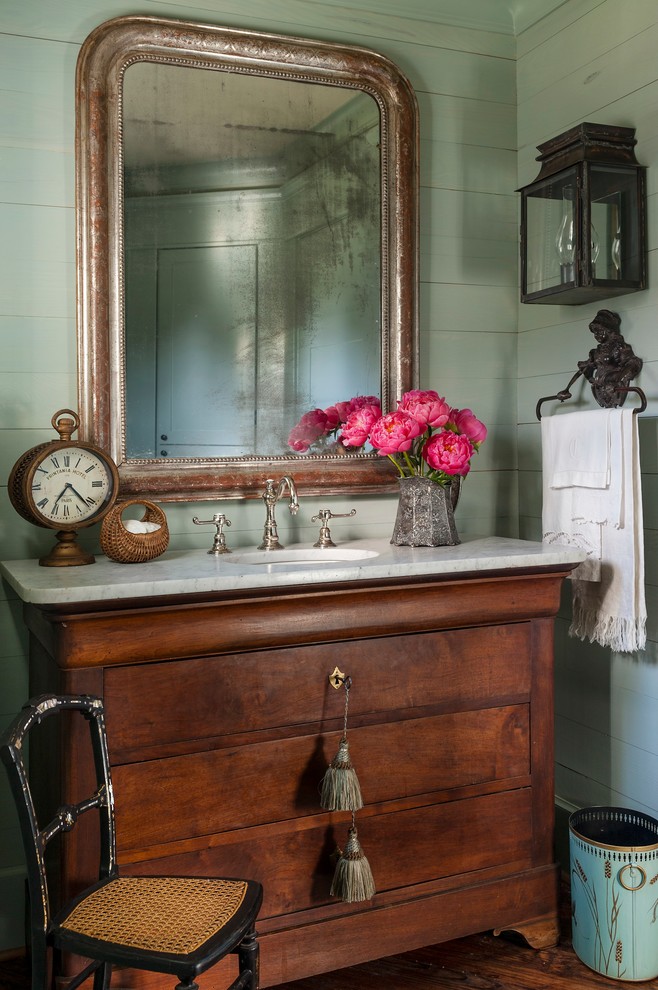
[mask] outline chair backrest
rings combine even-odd
[[[46,847],[55,836],[72,830],[81,815],[93,809],[99,811],[100,843],[99,880],[116,874],[116,852],[113,797],[102,700],[96,697],[43,695],[29,701],[0,740],[0,756],[5,763],[18,813],[26,860],[29,893],[32,948],[34,954],[45,951],[50,915],[50,905],[45,858]],[[50,717],[65,712],[83,716],[89,724],[96,782],[95,792],[88,798],[58,808],[53,819],[40,828],[25,760],[26,743],[30,731]]]

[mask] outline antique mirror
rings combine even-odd
[[[395,484],[390,462],[370,451],[352,453],[326,440],[298,454],[289,447],[289,433],[305,412],[363,395],[378,395],[384,410],[394,408],[401,392],[415,386],[417,373],[417,117],[415,96],[404,76],[386,58],[362,49],[151,17],[131,16],[108,21],[93,31],[81,49],[77,72],[76,170],[78,245],[79,402],[83,436],[110,452],[119,467],[122,494],[170,501],[258,495],[267,477],[293,474],[301,493],[374,492]]]

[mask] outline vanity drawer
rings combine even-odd
[[[321,779],[338,748],[340,733],[308,735],[113,767],[119,847],[123,850],[309,816],[322,814],[319,795]],[[360,727],[349,732],[350,751],[366,804],[372,805],[408,799],[451,789],[519,778],[529,773],[529,713],[526,704],[427,717]]]
[[[328,679],[335,666],[352,677],[354,687],[350,693],[350,721],[355,723],[377,713],[404,712],[417,709],[448,711],[528,700],[531,686],[531,623],[523,623],[413,634],[348,642],[107,668],[104,677],[104,695],[112,760],[120,762],[216,746],[223,737],[257,731],[280,730],[297,726],[307,732],[332,720],[342,720],[345,692],[331,688]]]
[[[470,881],[468,873],[511,865],[514,871],[529,867],[531,856],[531,791],[527,788],[475,798],[422,807],[392,814],[367,815],[361,812],[358,817],[358,838],[371,866],[378,894],[440,880],[444,889],[465,887]],[[345,844],[350,815],[334,816],[332,823],[278,832],[272,828],[255,829],[244,835],[238,832],[184,853],[133,862],[118,859],[123,873],[156,872],[195,875],[238,875],[254,877],[264,884],[264,902],[258,929],[267,930],[267,919],[329,903],[342,907],[329,893],[334,869],[333,856],[337,845]]]

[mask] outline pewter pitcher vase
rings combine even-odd
[[[460,494],[461,478],[454,478],[451,486],[445,487],[428,478],[413,476],[399,479],[400,494],[396,519],[391,544],[405,546],[447,546],[456,545],[461,542],[457,532],[454,517],[454,511]]]

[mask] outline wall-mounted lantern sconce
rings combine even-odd
[[[576,305],[637,291],[646,287],[646,205],[645,168],[638,164],[635,155],[635,129],[583,123],[537,147],[541,169],[535,181],[519,190],[521,194],[521,302],[529,303]]]

